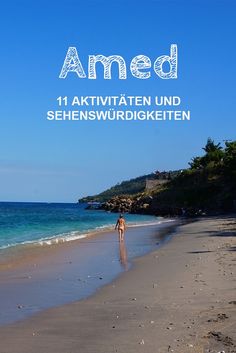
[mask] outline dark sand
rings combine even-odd
[[[56,308],[46,310],[23,321],[0,328],[0,353],[110,353],[117,352],[128,353],[135,352],[156,353],[175,352],[179,353],[236,352],[236,288],[235,273],[236,259],[235,255],[236,247],[236,223],[233,217],[205,219],[179,227],[177,235],[163,247],[149,254],[135,259],[133,268],[125,272],[112,283],[99,289],[96,294],[86,299]]]

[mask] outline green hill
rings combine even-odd
[[[184,208],[191,213],[200,211],[205,213],[218,212],[228,212],[236,210],[236,141],[226,142],[224,149],[220,143],[216,144],[209,138],[204,148],[204,155],[192,158],[189,164],[190,168],[183,171],[177,178],[170,182],[166,188],[153,194],[152,205],[152,209],[157,211],[166,207],[180,209]]]
[[[79,202],[91,202],[89,201],[103,202],[107,201],[113,197],[123,195],[130,196],[138,194],[144,192],[146,188],[147,182],[161,180],[160,181],[173,179],[181,172],[179,171],[160,172],[156,171],[156,172],[141,176],[125,181],[123,181],[112,187],[96,195],[86,197],[79,199]]]
[[[151,179],[155,178],[155,174],[153,173],[151,174],[145,175],[126,181],[124,181],[110,188],[99,194],[85,197],[79,200],[79,202],[85,202],[94,201],[103,202],[107,201],[113,197],[119,195],[133,195],[144,191],[145,190],[146,182],[146,178]]]
[[[189,164],[190,168],[185,170],[161,189],[152,191],[149,206],[144,210],[148,213],[161,215],[172,214],[181,214],[184,212],[190,215],[201,214],[208,214],[222,212],[232,212],[236,210],[236,141],[226,142],[224,149],[218,142],[217,144],[209,138],[203,150],[204,152],[203,156],[193,157]],[[136,207],[134,202],[133,208]]]
[[[224,149],[220,144],[216,144],[209,138],[204,148],[204,155],[192,158],[189,164],[189,168],[181,171],[167,172],[157,172],[122,182],[97,195],[87,197],[80,200],[81,202],[96,201],[103,202],[103,208],[109,211],[120,212],[143,213],[159,215],[179,215],[183,214],[189,215],[204,214],[208,214],[220,212],[231,212],[236,210],[236,141],[226,142]]]

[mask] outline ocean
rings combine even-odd
[[[141,256],[157,249],[171,239],[176,225],[175,221],[152,216],[124,214],[128,225],[125,235],[125,241],[119,243],[117,233],[114,229],[118,214],[97,210],[85,210],[86,204],[38,203],[15,203],[1,202],[0,208],[0,325],[17,321],[48,308],[68,303],[85,298],[94,293],[102,286],[109,283],[120,274],[130,268],[134,258]],[[50,246],[59,243],[63,246]]]
[[[85,210],[86,204],[64,203],[58,203],[2,202],[0,204],[0,249],[3,250],[12,247],[29,244],[36,245],[50,245],[55,243],[71,241],[77,239],[86,237],[92,232],[98,232],[102,230],[114,228],[118,215],[113,213],[97,210]],[[131,226],[157,223],[161,222],[161,218],[147,215],[137,215],[125,214],[127,225]]]

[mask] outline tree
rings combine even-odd
[[[191,169],[199,170],[203,168],[202,161],[202,157],[193,157],[189,163]]]
[[[206,153],[207,154],[222,150],[222,148],[220,144],[221,143],[216,144],[213,142],[215,141],[210,138],[209,137],[205,146],[204,148],[203,146],[203,149]]]
[[[223,160],[224,155],[224,151],[223,151],[221,146],[220,143],[215,144],[214,140],[213,140],[210,138],[208,138],[207,142],[204,148],[203,149],[206,153],[202,158],[202,165],[211,169],[216,167],[220,166]]]
[[[236,141],[231,141],[233,142],[226,142],[225,145],[226,145],[224,157],[224,165],[227,171],[228,171],[231,173],[235,173],[236,171]]]
[[[215,144],[215,141],[210,138],[209,137],[205,146],[203,149],[205,151],[205,155],[201,157],[194,157],[189,164],[191,169],[196,170],[202,170],[206,168],[210,170],[215,168],[216,167],[221,163],[223,159],[224,153],[220,144],[221,143]]]

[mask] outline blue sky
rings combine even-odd
[[[234,105],[236,93],[235,87],[236,67],[234,62],[236,55],[235,43],[236,31],[235,25],[236,1],[214,1],[207,0],[189,1],[147,0],[143,3],[129,0],[125,1],[92,0],[80,1],[14,1],[6,2],[1,6],[0,23],[2,37],[0,63],[1,75],[0,184],[0,200],[11,201],[49,201],[74,202],[79,197],[99,192],[123,180],[145,174],[157,169],[164,170],[185,168],[192,157],[199,154],[208,137],[221,141],[235,138],[236,127]],[[118,95],[122,93],[129,95],[177,95],[182,97],[182,109],[191,109],[191,122],[50,122],[46,120],[46,111],[56,108],[57,96],[92,95]],[[65,80],[58,78],[68,46],[76,46],[82,63],[87,71],[87,59],[90,54],[119,55],[124,57],[128,65],[133,57],[140,54],[148,55],[153,62],[159,55],[168,55],[171,43],[178,44],[178,80],[162,80],[153,73],[149,80],[139,80],[128,74],[128,80],[120,80],[114,75],[113,80],[104,80],[100,74],[97,80],[79,79],[71,72]]]

